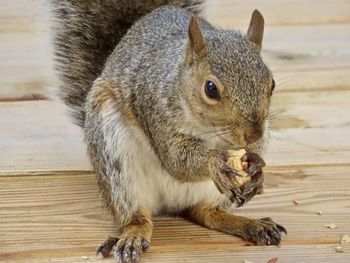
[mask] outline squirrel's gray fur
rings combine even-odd
[[[218,29],[201,18],[195,18],[200,9],[200,1],[188,0],[104,1],[52,0],[53,12],[57,24],[54,29],[58,71],[61,77],[60,91],[63,99],[72,110],[76,121],[84,130],[89,154],[97,179],[103,200],[112,213],[119,229],[119,237],[109,239],[97,250],[105,256],[109,254],[113,246],[117,245],[116,255],[122,262],[137,261],[143,249],[148,246],[152,232],[151,215],[164,212],[182,214],[199,224],[248,239],[259,244],[279,244],[284,228],[266,218],[260,220],[236,217],[222,210],[235,203],[241,206],[262,190],[263,176],[257,176],[241,188],[233,179],[238,173],[227,164],[228,149],[245,147],[249,152],[261,153],[265,140],[264,131],[267,121],[273,82],[271,72],[263,62],[260,55],[264,24],[263,16],[255,10],[246,35],[233,30]],[[217,100],[209,97],[204,89],[208,80],[216,84],[220,96]],[[261,165],[257,174],[261,175]]]
[[[139,0],[94,0],[90,1],[78,0],[50,0],[53,17],[55,54],[56,56],[56,67],[62,82],[60,89],[60,96],[70,108],[77,124],[83,127],[85,113],[83,108],[88,91],[90,90],[93,82],[99,75],[104,67],[106,60],[120,40],[131,26],[140,18],[160,6],[170,4],[185,8],[195,13],[199,12],[200,8],[201,0],[150,0],[143,1]]]

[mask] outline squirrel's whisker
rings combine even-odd
[[[301,142],[289,135],[279,130],[272,130],[272,132],[271,131],[270,136],[278,140],[283,141],[289,142],[300,145],[300,146],[304,146],[311,149],[316,150],[323,152],[333,152],[328,149],[317,146],[312,145],[307,143]],[[285,138],[279,137],[272,133],[277,133],[278,133],[284,136],[285,136]]]
[[[276,65],[276,67],[271,68],[271,70],[273,73],[274,74],[280,72],[280,70],[290,63],[290,61],[285,61],[283,62],[278,65]]]

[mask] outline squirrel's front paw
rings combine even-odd
[[[248,153],[244,156],[244,160],[248,165],[247,175],[250,178],[243,184],[237,183],[240,182],[236,179],[242,178],[242,171],[235,169],[230,163],[230,156],[228,151],[221,151],[215,159],[214,157],[210,163],[210,169],[211,177],[219,191],[224,194],[234,203],[239,207],[244,205],[256,195],[262,193],[263,189],[263,174],[262,169],[265,165],[265,163],[260,156],[254,153]]]
[[[240,204],[241,194],[241,190],[239,186],[235,182],[233,177],[238,176],[238,171],[236,170],[227,163],[229,158],[227,151],[221,151],[218,155],[213,157],[209,164],[210,174],[211,178],[214,182],[217,188],[221,193],[225,195],[234,203]]]
[[[286,229],[282,226],[274,222],[271,218],[267,217],[268,218],[256,219],[253,220],[246,225],[244,231],[245,239],[253,242],[258,245],[279,245],[281,241],[282,232],[283,233],[287,234]]]
[[[245,158],[245,160],[249,163],[248,174],[250,178],[250,180],[249,180],[240,187],[242,191],[240,201],[239,199],[238,207],[242,206],[248,202],[250,200],[257,194],[261,194],[263,191],[263,185],[264,177],[262,169],[265,165],[265,163],[261,157],[258,154],[254,153],[248,153]]]

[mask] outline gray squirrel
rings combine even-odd
[[[263,180],[261,155],[266,139],[270,99],[275,85],[271,72],[260,57],[265,20],[259,11],[254,11],[246,34],[231,30],[217,29],[200,16],[201,0],[90,0],[51,0],[54,40],[57,69],[61,82],[59,88],[61,98],[69,107],[77,124],[84,130],[89,155],[104,204],[110,210],[118,229],[115,237],[109,237],[96,251],[107,257],[116,246],[115,255],[120,262],[139,262],[142,252],[149,248],[152,232],[152,215],[165,214],[180,215],[200,225],[246,239],[258,245],[280,245],[282,232],[286,233],[285,229],[268,218],[252,219],[235,215],[230,212],[232,205],[242,206],[255,195],[261,193]],[[239,175],[236,170],[228,164],[227,150],[244,148],[251,153],[249,172],[253,179],[241,187],[232,179]]]

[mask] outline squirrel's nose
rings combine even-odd
[[[252,129],[248,129],[244,134],[244,138],[247,144],[252,144],[256,142],[258,140],[263,136],[263,128],[261,127],[255,127]]]

